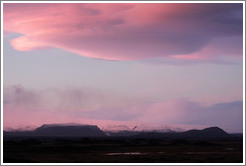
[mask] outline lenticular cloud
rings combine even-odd
[[[132,60],[148,58],[170,58],[196,60],[216,59],[217,56],[242,56],[242,39],[243,27],[242,4],[214,4],[194,4],[148,3],[144,4],[124,3],[102,3],[56,4],[22,3],[24,4],[4,3],[3,14],[4,32],[12,32],[21,34],[21,36],[12,40],[11,43],[14,49],[21,51],[28,51],[50,47],[60,48],[83,56],[94,58],[110,60]],[[223,47],[224,42],[232,47]],[[223,50],[218,53],[213,50]],[[216,43],[215,45],[210,43]]]

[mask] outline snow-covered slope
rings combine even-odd
[[[165,132],[181,132],[193,129],[203,129],[209,126],[186,125],[180,124],[159,124],[147,123],[133,122],[129,123],[125,122],[126,123],[119,123],[121,124],[115,123],[103,125],[99,125],[99,128],[105,132],[111,132],[130,131],[148,131]]]

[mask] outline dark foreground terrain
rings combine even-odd
[[[223,139],[210,140],[171,139],[158,139],[148,138],[149,139],[138,138],[63,138],[16,137],[12,138],[4,139],[3,144],[3,163],[30,163],[28,162],[36,163],[243,163],[243,139]]]

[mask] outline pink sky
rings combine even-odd
[[[242,56],[242,37],[234,35],[241,34],[243,30],[233,24],[228,24],[227,22],[240,20],[240,14],[235,12],[238,8],[238,4],[196,4],[173,4],[169,3],[163,4],[137,4],[131,3],[127,4],[123,3],[117,4],[106,3],[88,4],[40,4],[4,4],[4,31],[19,33],[21,36],[12,40],[11,43],[16,50],[23,51],[27,51],[52,47],[59,48],[76,53],[83,56],[111,60],[128,60],[158,57],[173,57],[175,58],[201,60],[216,59],[222,56]]]
[[[101,123],[112,122],[130,122],[182,124],[213,126],[218,126],[230,131],[242,131],[243,99],[243,78],[242,74],[243,46],[243,5],[238,3],[3,3],[4,60],[4,93],[3,105],[4,127],[22,127],[26,125],[36,126],[45,123],[93,122],[97,121]]]

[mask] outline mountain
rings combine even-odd
[[[199,138],[197,139],[202,138],[226,138],[230,137],[230,134],[226,133],[225,131],[220,128],[216,127],[209,127],[211,128],[206,128],[202,130],[190,130],[182,133],[182,136],[186,138]]]
[[[97,126],[93,125],[80,125],[72,124],[74,125],[68,124],[46,124],[39,127],[33,131],[19,131],[5,132],[4,130],[4,136],[29,136],[48,137],[102,137],[106,136],[104,132],[100,130]]]
[[[190,130],[182,132],[142,132],[136,133],[132,136],[136,138],[159,139],[223,139],[234,138],[234,136],[227,133],[223,130],[217,127],[210,127],[202,130]]]
[[[54,137],[58,136],[65,137],[101,137],[105,136],[105,133],[98,128],[97,126],[91,125],[54,125],[43,125],[35,130],[34,133],[39,136],[49,136]]]
[[[234,136],[227,133],[220,128],[216,127],[211,127],[199,130],[195,129],[183,131],[174,131],[165,127],[164,130],[136,130],[137,126],[133,127],[132,130],[123,126],[118,126],[117,129],[122,128],[126,130],[115,131],[117,130],[104,132],[95,125],[68,124],[45,124],[39,127],[32,131],[16,131],[8,132],[4,131],[3,133],[4,137],[24,137],[28,136],[35,137],[74,137],[72,138],[79,137],[104,137],[108,136],[112,138],[120,137],[131,138],[159,139],[221,139],[234,138]]]

